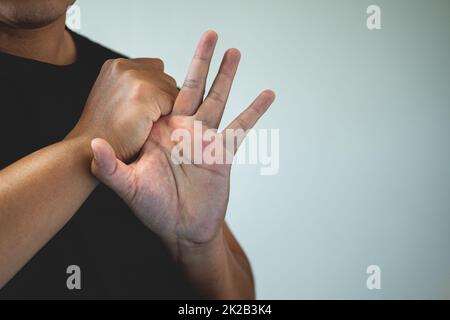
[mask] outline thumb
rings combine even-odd
[[[97,138],[91,141],[91,146],[94,156],[91,165],[91,170],[94,176],[95,176],[103,183],[109,187],[120,196],[125,199],[127,195],[132,194],[132,189],[133,185],[130,178],[131,174],[131,169],[123,162],[116,158],[115,152],[108,142],[99,138]]]

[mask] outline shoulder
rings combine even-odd
[[[77,47],[77,51],[78,59],[88,63],[99,64],[103,64],[107,59],[127,58],[126,56],[93,41],[86,37],[68,29]]]

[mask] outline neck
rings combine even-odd
[[[74,41],[70,35],[65,29],[65,16],[62,17],[46,26],[34,29],[26,29],[16,28],[8,25],[0,24],[0,51],[25,58],[44,62],[57,65],[67,65],[76,61],[76,49]]]

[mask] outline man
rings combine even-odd
[[[0,0],[0,89],[2,93],[0,128],[1,155],[0,162],[0,298],[188,298],[197,297],[249,299],[254,297],[254,287],[250,265],[243,251],[224,221],[228,201],[230,164],[175,164],[170,157],[174,144],[170,137],[178,128],[193,132],[196,121],[202,121],[202,130],[218,128],[241,54],[235,49],[227,50],[210,93],[204,98],[205,83],[217,38],[215,32],[206,32],[201,39],[184,83],[179,94],[174,80],[165,73],[162,61],[155,59],[127,59],[65,29],[65,13],[72,0]],[[230,125],[230,129],[250,129],[273,101],[274,93],[266,90]],[[67,268],[72,265],[80,266],[82,273],[82,290],[69,290],[66,285]]]

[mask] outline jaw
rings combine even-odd
[[[42,28],[51,24],[65,16],[68,7],[76,1],[72,0],[38,0],[40,1],[32,0],[0,0],[0,23],[1,25],[16,29],[37,29]]]

